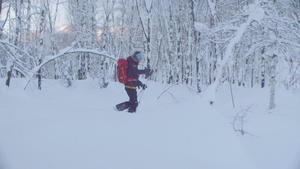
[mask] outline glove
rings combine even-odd
[[[152,70],[148,68],[143,69],[145,70],[145,75],[147,79],[152,73]]]
[[[147,87],[147,85],[143,84],[141,86],[144,91]]]

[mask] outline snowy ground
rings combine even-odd
[[[200,169],[300,169],[300,90],[288,91],[280,88],[276,94],[276,109],[271,112],[268,109],[269,89],[233,87],[235,107],[233,109],[230,93],[229,86],[225,85],[219,89],[216,102],[212,107],[206,102],[202,95],[198,95],[183,85],[176,85],[162,95],[161,94],[170,85],[149,82],[138,109],[137,113],[116,112],[111,108],[116,104],[128,99],[122,85],[118,83],[112,83],[105,89],[99,89],[96,81],[77,81],[72,88],[64,88],[59,81],[47,80],[43,82],[43,91],[38,91],[35,86],[31,85],[24,91],[24,82],[19,79],[13,79],[11,88],[4,87],[4,79],[0,79],[0,169]],[[243,135],[233,130],[233,116],[245,113],[243,128],[247,133]],[[242,124],[238,119],[235,124]]]

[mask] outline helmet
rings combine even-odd
[[[134,60],[137,62],[138,62],[142,59],[142,55],[140,51],[136,51],[133,55]]]

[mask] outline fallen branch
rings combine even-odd
[[[177,103],[177,100],[172,93],[171,94],[168,90],[173,87],[177,85],[179,85],[179,83],[176,83],[172,85],[165,90],[159,95],[157,99],[158,99],[165,93],[169,93],[172,97],[175,103],[176,101]]]
[[[236,114],[236,117],[235,115],[232,125],[233,123],[233,127],[234,131],[239,132],[243,135],[246,134],[252,135],[253,134],[249,134],[246,130],[245,132],[244,125],[245,121],[246,123],[245,117],[246,119],[247,114],[251,108],[253,106],[251,105],[246,109],[244,109],[240,111],[240,112]]]
[[[177,100],[174,95],[170,92],[168,90],[175,86],[179,85],[181,83],[176,82],[178,83],[175,83],[170,86],[166,89],[159,95],[157,99],[159,99],[163,94],[167,93],[171,95],[174,102],[177,103],[178,102],[178,98]],[[186,85],[185,85],[189,90],[194,92],[197,93],[197,91],[193,89]]]

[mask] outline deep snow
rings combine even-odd
[[[111,108],[116,104],[128,99],[123,86],[118,83],[111,82],[107,88],[100,89],[97,80],[76,81],[72,87],[68,88],[63,87],[61,81],[49,80],[43,81],[43,87],[42,91],[37,90],[34,81],[24,92],[23,88],[25,83],[22,79],[12,79],[12,87],[6,88],[3,84],[5,79],[0,79],[0,169],[7,169],[165,169],[300,169],[300,89],[288,91],[282,88],[277,89],[276,96],[276,110],[268,111],[269,89],[233,87],[234,101],[237,107],[233,108],[228,84],[222,86],[218,91],[215,104],[211,106],[207,102],[204,95],[195,93],[185,85],[177,85],[172,87],[166,92],[162,94],[170,85],[149,82],[136,113],[116,112]],[[244,130],[248,133],[243,135],[233,130],[233,118],[238,113],[244,111],[251,106],[245,117]]]

